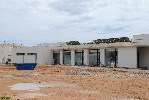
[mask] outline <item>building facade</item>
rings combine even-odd
[[[50,44],[42,44],[32,47],[17,48],[13,48],[11,54],[12,63],[33,63],[35,62],[41,64],[55,64],[77,66],[114,66],[121,67],[134,68],[145,67],[149,67],[149,61],[148,63],[149,55],[149,34],[143,34],[141,35],[134,35],[132,40],[126,37],[117,38],[101,39],[93,40],[93,42],[80,44],[78,41],[74,41],[58,43]]]
[[[13,44],[15,43],[12,44],[3,42],[5,43],[1,44],[0,45],[0,63],[3,64],[1,63],[6,63],[7,60],[10,64],[11,62],[11,52],[12,48],[20,48],[25,47],[23,45]]]

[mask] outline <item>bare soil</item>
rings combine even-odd
[[[49,65],[45,66],[39,65],[34,69],[36,70],[18,70],[13,66],[4,66],[0,65],[0,97],[11,97],[11,100],[149,100],[149,75],[148,71],[143,72],[139,72],[135,69],[130,71],[124,70],[118,70],[110,68],[83,67],[55,66]],[[27,90],[20,89],[25,87],[26,86],[21,86],[16,89],[12,88],[12,87],[17,84],[31,84],[36,85],[35,89],[25,89]],[[27,88],[31,88],[32,86],[31,85]]]

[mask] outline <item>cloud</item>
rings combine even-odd
[[[100,38],[112,37],[131,36],[135,34],[145,34],[149,32],[149,2],[148,0],[91,0],[0,0],[0,33],[1,37],[0,38],[1,42],[5,40],[10,41],[21,42],[33,44],[43,42],[57,42],[62,41],[77,40],[81,42],[89,42],[95,39]]]

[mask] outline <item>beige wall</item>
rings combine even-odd
[[[118,67],[124,67],[133,68],[137,68],[137,47],[132,47],[130,48],[118,48]]]

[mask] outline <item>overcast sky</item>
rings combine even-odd
[[[131,38],[133,34],[145,34],[149,33],[149,0],[0,0],[0,42],[7,41],[5,42],[29,44],[34,45],[38,43],[49,43],[66,41],[77,40],[81,42],[89,42],[95,39],[103,38],[116,37],[120,37],[127,36]]]

